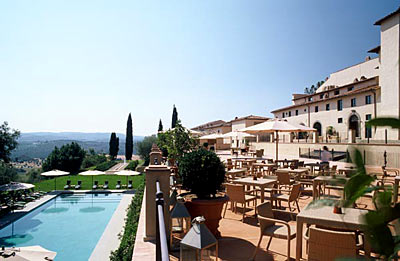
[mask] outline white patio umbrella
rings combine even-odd
[[[223,134],[223,138],[230,138],[232,144],[232,140],[243,140],[245,138],[250,137],[254,137],[254,135],[240,131],[236,131],[238,130],[234,131]],[[239,146],[239,144],[236,145]]]
[[[306,132],[313,131],[313,132],[317,131],[316,129],[305,126],[304,126],[297,124],[293,124],[283,120],[275,119],[276,120],[271,120],[245,128],[240,130],[241,131],[252,134],[269,133],[275,133],[276,135],[276,160],[278,160],[278,153],[279,133],[282,132]]]
[[[6,248],[2,255],[0,255],[0,256],[5,258],[5,260],[16,261],[38,261],[53,260],[55,257],[57,253],[46,249],[42,247],[37,245],[38,246],[16,247],[10,248]]]
[[[0,192],[10,191],[25,190],[31,189],[35,187],[35,185],[27,183],[23,183],[11,182],[12,183],[1,185],[0,188]]]
[[[212,134],[206,135],[199,137],[198,138],[198,139],[203,140],[212,140],[222,138],[224,138],[222,134],[214,133]]]
[[[54,177],[55,185],[55,191],[56,189],[56,178],[59,176],[63,176],[71,174],[68,172],[63,171],[59,170],[55,170],[57,169],[41,173],[41,176],[52,177]]]
[[[122,170],[117,172],[114,174],[121,176],[126,176],[127,181],[126,182],[127,186],[128,184],[128,178],[129,176],[133,176],[140,175],[141,173],[136,171],[128,170]]]
[[[95,170],[89,170],[79,173],[79,175],[86,176],[92,176],[92,187],[93,185],[93,176],[103,175],[107,173],[101,171]]]

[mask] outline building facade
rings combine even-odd
[[[364,62],[340,70],[331,74],[324,83],[314,94],[292,94],[292,105],[277,109],[273,111],[274,117],[307,126],[317,129],[319,140],[335,139],[339,142],[355,142],[369,139],[374,140],[400,140],[400,131],[382,128],[369,128],[364,124],[369,120],[376,117],[390,116],[400,118],[400,7],[399,9],[376,22],[375,25],[380,26],[380,46],[373,48],[368,52],[377,54],[376,58],[367,57]]]

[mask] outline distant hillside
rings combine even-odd
[[[44,141],[65,140],[88,141],[109,141],[111,133],[94,133],[72,132],[33,132],[29,133],[22,133],[18,141],[21,142],[29,142]],[[117,137],[119,137],[120,141],[125,140],[125,134],[117,133]],[[134,141],[139,141],[143,139],[143,136],[134,136]]]
[[[70,143],[74,141],[78,143],[86,150],[93,149],[99,153],[108,153],[109,147],[109,141],[110,133],[89,133],[67,132],[56,133],[44,132],[38,132],[34,133],[21,133],[21,136],[18,140],[19,146],[12,152],[12,160],[29,160],[33,158],[46,158],[56,146],[60,147],[65,144]],[[120,138],[119,150],[118,154],[123,155],[125,154],[125,135],[119,133],[116,135]],[[134,136],[134,143],[143,139],[143,136]],[[136,149],[134,145],[134,149],[133,153],[136,154]]]

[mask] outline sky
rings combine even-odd
[[[24,132],[48,131],[107,132],[125,132],[127,116],[132,113],[134,135],[149,135],[156,132],[160,118],[165,128],[170,127],[173,104],[177,107],[179,119],[188,128],[218,119],[229,121],[234,118],[249,115],[271,116],[270,111],[291,104],[291,93],[303,93],[304,89],[327,77],[331,73],[364,60],[368,50],[380,44],[379,27],[372,25],[375,21],[397,9],[400,1],[352,0],[321,1],[317,0],[265,0],[239,1],[233,0],[167,1],[37,0],[6,0],[0,2],[0,122],[7,121],[11,127]]]

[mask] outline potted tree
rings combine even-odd
[[[205,224],[216,237],[220,237],[220,232],[218,231],[219,223],[223,206],[229,199],[227,196],[218,194],[225,179],[225,166],[214,152],[201,148],[188,153],[181,158],[179,166],[179,175],[182,182],[182,187],[190,191],[185,197],[186,200],[185,205],[192,217],[200,216],[204,216],[206,220]]]

